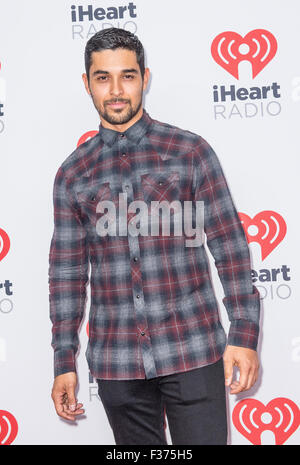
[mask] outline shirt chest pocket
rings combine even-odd
[[[170,171],[166,172],[149,173],[141,175],[141,184],[142,194],[144,199],[147,203],[152,201],[156,201],[160,202],[165,200],[171,202],[174,200],[180,200],[181,196],[180,183],[180,175],[178,171]]]
[[[103,183],[97,183],[87,187],[83,190],[77,193],[77,200],[83,215],[83,216],[88,218],[92,224],[96,224],[97,219],[103,215],[105,211],[104,209],[100,207],[100,202],[108,201],[109,202],[103,203],[103,207],[107,207],[111,203],[115,203],[109,181]]]

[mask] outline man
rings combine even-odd
[[[72,421],[84,412],[82,403],[77,403],[75,392],[77,381],[75,358],[78,347],[78,331],[84,312],[89,262],[91,266],[91,304],[89,316],[89,340],[86,356],[91,374],[97,380],[99,396],[103,404],[117,444],[166,444],[165,419],[166,414],[173,444],[227,444],[225,384],[233,395],[252,387],[258,376],[257,344],[259,329],[260,300],[258,291],[251,281],[249,250],[245,235],[217,157],[210,145],[199,135],[152,119],[142,106],[143,93],[149,84],[150,68],[145,68],[143,46],[135,35],[119,28],[110,28],[97,33],[86,43],[84,84],[100,117],[99,133],[78,147],[59,167],[54,184],[54,229],[49,256],[50,316],[53,324],[54,376],[52,396],[58,416]],[[208,247],[212,253],[225,294],[223,301],[231,323],[226,346],[226,336],[219,319],[217,303],[210,278],[207,254],[203,242],[187,246],[189,228],[176,235],[160,230],[154,234],[145,232],[145,211],[150,212],[154,224],[161,226],[160,209],[151,208],[153,203],[171,205],[168,218],[174,229],[184,222],[178,213],[186,201],[192,203],[193,225],[197,217],[196,206],[203,206],[204,229]],[[238,381],[233,378],[233,366],[238,366],[240,374]],[[127,202],[138,208],[128,207]]]

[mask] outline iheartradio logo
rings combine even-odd
[[[253,242],[260,243],[262,260],[264,260],[278,245],[284,238],[286,234],[287,228],[286,224],[282,216],[276,212],[272,211],[262,211],[252,218],[243,213],[239,213],[239,217],[243,225],[246,235],[248,243]]]
[[[0,445],[9,445],[13,442],[17,435],[18,431],[18,424],[14,416],[9,412],[4,410],[0,410]]]
[[[4,230],[0,228],[0,261],[6,256],[10,248],[10,240],[8,235]]]
[[[282,398],[275,398],[266,405],[255,399],[245,399],[239,402],[235,407],[232,414],[233,423],[237,430],[250,441],[253,445],[261,445],[261,435],[266,429],[274,433],[276,446],[284,444],[287,440],[298,428],[300,421],[300,414],[298,406],[294,402],[289,399],[281,397]]]
[[[89,139],[95,136],[95,135],[99,132],[95,130],[91,130],[83,134],[79,139],[77,143],[77,147],[78,147]]]
[[[216,36],[211,45],[211,51],[214,61],[234,77],[239,80],[239,74],[238,70],[239,64],[243,61],[247,61],[251,63],[252,67],[252,75],[253,79],[257,76],[274,57],[277,51],[277,43],[276,39],[272,33],[263,29],[256,29],[251,31],[244,37],[235,32],[229,31],[223,32]]]

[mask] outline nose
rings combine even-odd
[[[119,97],[123,92],[122,86],[120,81],[116,76],[115,78],[111,80],[111,87],[110,91],[111,95],[116,96],[114,97]]]

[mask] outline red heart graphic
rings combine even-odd
[[[228,72],[237,79],[239,79],[238,68],[240,62],[245,60],[248,61],[252,64],[252,74],[253,80],[274,57],[277,51],[277,41],[273,34],[266,30],[262,29],[255,29],[257,30],[250,31],[244,38],[236,32],[228,31],[223,32],[216,36],[211,45],[211,52],[215,61]],[[248,51],[244,53],[241,52],[241,45],[248,47]]]
[[[256,215],[252,219],[244,213],[239,213],[239,216],[245,231],[248,243],[253,242],[260,243],[261,249],[262,261],[273,251],[286,235],[287,227],[283,217],[276,212],[272,211],[262,211]],[[257,233],[249,235],[248,228],[253,225],[257,227]]]
[[[6,232],[2,229],[0,227],[0,261],[6,256],[10,248],[10,241],[9,237]]]
[[[9,445],[13,442],[17,435],[18,431],[18,424],[14,416],[9,412],[4,410],[0,410],[0,445]]]
[[[89,139],[95,136],[95,135],[99,132],[95,130],[91,130],[83,134],[79,139],[76,147],[80,147],[78,146],[84,143]]]
[[[261,432],[269,430],[274,433],[276,445],[282,445],[298,428],[300,421],[300,414],[298,406],[292,401],[286,398],[276,398],[269,402],[266,406],[258,400],[249,398],[241,401],[236,405],[233,411],[232,416],[233,423],[237,430],[249,440],[253,445],[261,445]],[[271,415],[271,420],[267,423],[261,418],[264,413]]]

